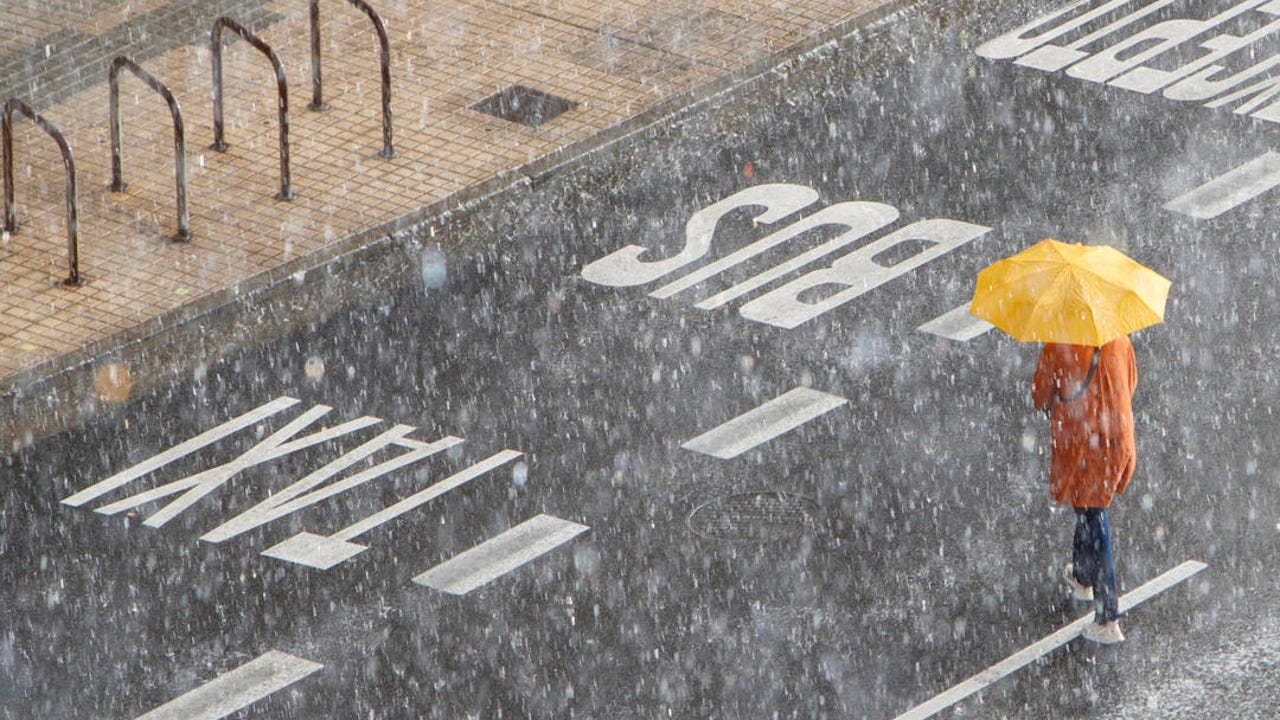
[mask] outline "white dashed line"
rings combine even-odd
[[[321,664],[278,651],[272,650],[235,669],[218,676],[205,684],[137,718],[137,720],[219,720],[323,668]]]
[[[1280,185],[1280,154],[1269,151],[1167,203],[1163,208],[1200,220],[1212,219]]]
[[[699,436],[684,443],[683,448],[723,459],[731,459],[752,448],[791,430],[835,408],[848,403],[847,399],[839,396],[802,387],[798,387]]]
[[[588,530],[587,526],[543,514],[539,514],[413,578],[414,583],[457,595],[463,595],[531,561]]]
[[[969,310],[971,304],[967,302],[919,326],[917,330],[959,342],[966,342],[982,335],[991,330],[994,326],[988,322],[972,315]]]

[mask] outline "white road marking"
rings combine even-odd
[[[727,460],[735,457],[758,445],[768,441],[848,402],[845,398],[835,395],[802,387],[797,387],[772,400],[682,444],[683,448]]]
[[[1185,42],[1189,42],[1201,37],[1218,27],[1273,0],[1244,0],[1223,11],[1204,20],[1186,18],[1175,21],[1159,22],[1143,29],[1124,39],[1094,53],[1065,70],[1068,76],[1101,83],[1117,78],[1133,70],[1139,70],[1138,78],[1131,76],[1119,86],[1148,92],[1159,88],[1159,80],[1152,85],[1150,75],[1141,72],[1143,63]],[[1206,38],[1200,41],[1206,49],[1218,49],[1214,38]],[[1152,3],[1143,9],[1152,12],[1159,3]],[[1165,5],[1175,4],[1176,0],[1163,0]],[[1181,68],[1173,73],[1166,73],[1166,77],[1181,72]],[[1194,67],[1199,61],[1188,63]],[[1214,75],[1221,68],[1214,68]],[[1136,12],[1129,17],[1138,17]]]
[[[967,342],[991,330],[994,326],[988,322],[972,315],[969,310],[971,304],[967,302],[919,326],[917,330],[929,333],[958,342]]]
[[[738,313],[744,318],[786,329],[791,329],[834,309],[968,243],[990,231],[989,227],[947,219],[929,219],[919,221],[864,245],[832,262],[829,266],[812,271],[756,298],[741,306]],[[911,249],[913,254],[893,260],[894,250]],[[818,298],[811,294],[820,288]]]
[[[104,480],[63,499],[62,503],[71,506],[80,506],[176,460],[214,443],[242,429],[259,422],[302,401],[289,397],[282,397],[221,424]]]
[[[791,236],[801,234],[817,226],[815,221],[830,222],[821,220],[820,216],[829,211],[838,210],[848,231],[813,248],[696,303],[695,307],[708,310],[720,307],[730,301],[768,284],[816,260],[826,256],[875,231],[887,226],[898,219],[899,211],[894,207],[880,203],[866,202],[846,202],[828,207],[824,211],[775,234]],[[751,250],[750,246],[724,259],[728,262],[740,253]],[[665,297],[657,294],[667,288],[661,288],[650,296]],[[665,287],[674,287],[675,283]]]
[[[417,508],[435,498],[498,467],[521,457],[522,453],[512,450],[503,450],[391,505],[327,537],[307,532],[301,532],[263,551],[262,555],[319,569],[326,570],[364,551],[368,547],[350,541],[356,537]]]
[[[1064,69],[1068,76],[1145,93],[1161,92],[1168,100],[1203,102],[1203,107],[1212,108],[1238,103],[1232,112],[1266,122],[1280,123],[1280,103],[1275,102],[1277,81],[1269,74],[1280,62],[1267,47],[1280,23],[1259,24],[1256,15],[1280,15],[1280,0],[1238,0],[1205,20],[1199,6],[1207,3],[1181,3],[1177,0],[1112,0],[1081,15],[1073,11],[1093,3],[1082,0],[978,46],[976,54],[993,59],[1017,59],[1016,64],[1051,72]],[[1113,42],[1106,37],[1157,11],[1163,18]],[[1257,54],[1262,59],[1241,69],[1224,72],[1225,58],[1246,56],[1252,62]],[[1086,35],[1084,26],[1095,21],[1109,23]],[[1158,68],[1147,64],[1154,58],[1177,57],[1175,63],[1157,62]],[[1049,42],[1064,35],[1071,39],[1066,47]],[[1172,16],[1164,9],[1177,3],[1185,7]],[[1065,16],[1072,18],[1057,27],[1044,26]],[[1117,18],[1115,10],[1124,6],[1130,12]],[[1247,12],[1249,20],[1240,22]]]
[[[844,202],[827,207],[812,215],[733,252],[651,292],[650,297],[666,298],[706,280],[726,270],[817,228],[828,226],[844,227],[845,231],[835,238],[822,243],[817,250],[812,250],[804,254],[805,260],[794,259],[775,270],[777,278],[794,268],[842,248],[858,239],[895,221],[899,216],[898,209],[882,203],[868,202]],[[700,308],[711,309],[724,303],[720,302],[709,306],[699,303]],[[763,280],[756,287],[769,281]]]
[[[1030,22],[980,45],[974,50],[979,56],[991,59],[1012,59],[1025,55],[1058,37],[1083,26],[1129,2],[1129,0],[1112,0],[1105,5],[1090,10],[1053,27],[1044,27],[1082,6],[1088,5],[1091,0],[1079,0],[1069,5],[1055,10]],[[1084,38],[1091,41],[1099,39],[1100,35],[1094,33]],[[1106,34],[1117,28],[1113,23],[1102,31]],[[1033,31],[1040,31],[1034,35],[1027,35]],[[1163,0],[1166,5],[1174,0]]]
[[[229,671],[169,702],[138,717],[137,720],[219,720],[323,668],[321,664],[278,651],[272,650],[233,670]]]
[[[180,492],[182,496],[147,517],[142,523],[149,527],[161,527],[182,512],[221,487],[238,474],[250,468],[382,422],[377,418],[367,416],[348,421],[301,438],[290,439],[332,411],[329,406],[316,405],[230,462],[102,506],[94,511],[104,514],[116,514]]]
[[[895,718],[895,720],[924,720],[966,698],[1076,638],[1087,624],[1093,621],[1094,614],[1090,613],[1026,648],[1016,653]],[[1189,578],[1207,567],[1203,562],[1188,560],[1128,593],[1119,599],[1119,609],[1122,613]]]
[[[334,534],[333,537],[344,540],[349,540],[379,525],[398,517],[463,484],[522,456],[521,452],[505,449],[418,492]]]
[[[391,472],[411,465],[464,442],[462,438],[447,435],[429,444],[403,437],[416,429],[412,426],[398,425],[335,459],[301,479],[264,499],[256,505],[203,535],[200,539],[210,542],[221,542],[379,478]],[[325,485],[333,477],[391,446],[411,448],[410,452],[404,453],[366,468],[355,474]]]
[[[1214,218],[1280,185],[1280,154],[1269,151],[1171,201],[1164,205],[1165,209],[1201,220]]]
[[[531,561],[588,530],[587,526],[544,514],[540,514],[472,548],[467,550],[413,578],[414,583],[457,595],[463,595]]]
[[[641,260],[649,251],[646,247],[630,244],[585,266],[580,273],[583,278],[592,283],[617,287],[626,287],[644,284],[672,273],[704,257],[711,247],[718,223],[725,216],[739,209],[762,205],[766,210],[754,216],[754,222],[769,224],[779,221],[817,201],[818,192],[805,186],[790,184],[764,184],[743,189],[695,213],[686,223],[686,240],[684,248],[675,255],[665,259]]]

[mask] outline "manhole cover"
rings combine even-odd
[[[700,535],[716,539],[735,541],[769,541],[798,537],[811,532],[818,526],[818,504],[810,498],[780,491],[762,491],[731,495],[710,501],[694,509],[688,517],[687,522],[691,530]]]
[[[473,105],[471,109],[486,113],[502,119],[523,124],[530,127],[535,127],[577,106],[575,102],[528,87],[518,85],[509,87],[494,95]]]

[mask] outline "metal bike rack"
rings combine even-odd
[[[4,189],[4,230],[10,233],[16,233],[15,199],[13,164],[13,113],[15,109],[31,120],[42,130],[53,138],[60,150],[66,171],[65,189],[67,210],[68,256],[69,275],[62,283],[67,286],[80,286],[82,282],[78,270],[78,218],[76,184],[74,164],[70,148],[63,134],[41,116],[27,103],[17,98],[9,98],[3,106],[3,116],[0,121],[0,145],[2,145]]]
[[[381,157],[390,159],[395,157],[392,141],[390,56],[389,40],[384,21],[376,11],[363,0],[348,0],[348,2],[364,12],[371,20],[380,41],[381,90],[383,129],[383,149],[378,153]],[[319,0],[310,0],[310,15],[313,99],[308,109],[317,111],[327,109],[322,99],[320,17]]]
[[[222,56],[221,36],[224,28],[230,29],[269,58],[276,75],[278,95],[281,179],[281,190],[275,199],[289,201],[295,198],[290,183],[289,161],[287,84],[283,66],[277,54],[262,40],[238,22],[228,16],[221,16],[215,20],[212,32],[213,113],[214,141],[209,148],[221,152],[226,151],[229,147],[224,138]]]
[[[177,232],[173,239],[188,242],[191,238],[187,200],[187,179],[185,159],[185,134],[179,103],[167,87],[148,73],[129,57],[119,56],[113,60],[109,73],[109,97],[112,164],[112,180],[109,189],[114,192],[123,192],[127,186],[122,177],[121,127],[119,103],[119,73],[122,68],[126,68],[163,97],[168,105],[173,120],[176,188]]]

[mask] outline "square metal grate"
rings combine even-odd
[[[528,87],[517,85],[507,88],[471,106],[471,109],[486,113],[502,119],[536,128],[541,124],[577,106],[575,102]]]

